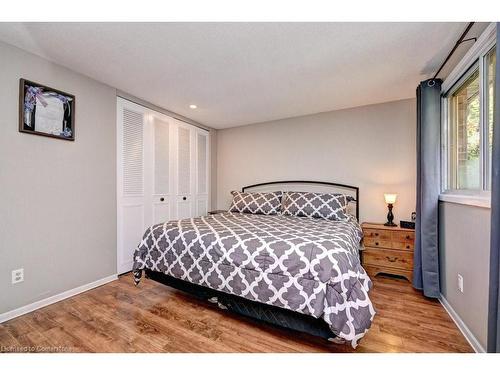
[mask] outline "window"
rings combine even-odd
[[[478,190],[481,188],[480,179],[480,146],[479,83],[479,70],[476,66],[464,83],[459,86],[450,96],[448,100],[449,109],[450,135],[449,159],[450,163],[449,174],[450,172],[449,180],[453,189],[462,190],[460,189]]]
[[[445,136],[447,140],[446,149],[446,176],[444,190],[450,192],[454,191],[483,192],[490,190],[491,186],[491,160],[493,119],[494,91],[496,55],[495,46],[479,57],[476,61],[448,91],[445,97],[445,117],[447,132]]]

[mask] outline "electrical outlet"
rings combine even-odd
[[[463,276],[460,274],[458,274],[458,289],[462,294],[464,290],[464,283]]]
[[[17,269],[12,271],[12,284],[16,284],[24,281],[24,270],[22,267],[21,269]]]

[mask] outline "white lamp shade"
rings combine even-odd
[[[385,202],[388,204],[394,204],[396,202],[397,194],[391,193],[386,193],[384,194]]]

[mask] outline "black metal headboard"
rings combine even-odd
[[[286,180],[284,181],[276,181],[261,183],[245,186],[242,188],[242,192],[245,192],[245,190],[273,185],[300,184],[315,185],[319,185],[335,187],[345,190],[352,191],[354,194],[356,209],[355,207],[356,217],[359,221],[359,187],[355,186],[337,183],[318,181],[296,180]]]

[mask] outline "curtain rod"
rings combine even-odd
[[[449,60],[460,44],[464,42],[472,40],[476,41],[478,39],[474,37],[472,38],[464,39],[467,34],[470,30],[474,24],[476,22],[469,22],[468,26],[457,41],[452,49],[433,77],[432,79],[435,79]]]

